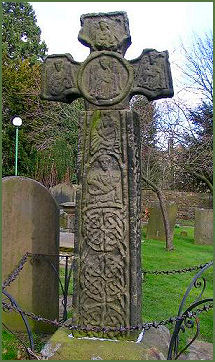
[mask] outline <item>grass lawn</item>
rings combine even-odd
[[[22,360],[29,359],[28,355],[24,347],[14,335],[10,333],[6,330],[2,330],[2,360]],[[46,334],[37,334],[33,332],[33,337],[35,349],[35,352],[38,353],[40,352],[43,346],[50,336]],[[28,333],[20,332],[19,331],[18,335],[21,340],[25,345],[27,347],[29,347],[29,340],[27,334]]]
[[[20,352],[18,352],[19,348],[19,345],[17,339],[11,334],[5,330],[3,330],[2,333],[2,359],[5,360],[12,360],[16,359]]]
[[[212,245],[195,245],[193,235],[194,227],[179,227],[175,228],[174,237],[174,251],[168,252],[165,249],[165,242],[154,240],[146,240],[146,226],[142,231],[142,269],[151,271],[156,270],[169,270],[174,269],[176,270],[206,263],[213,259],[213,249]],[[177,315],[179,305],[186,290],[197,271],[187,273],[171,275],[154,275],[146,274],[143,284],[143,298],[142,309],[143,321],[159,321]],[[213,311],[200,313],[200,334],[198,339],[212,342],[213,332],[212,319]],[[204,274],[207,281],[207,286],[203,296],[204,298],[213,296],[212,283],[213,270],[212,267]],[[185,307],[190,305],[198,295],[198,289],[194,288],[190,294]],[[188,236],[181,236],[181,231],[186,231]]]

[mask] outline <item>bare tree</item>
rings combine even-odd
[[[197,92],[200,97],[210,103],[214,102],[213,101],[213,37],[212,32],[203,34],[205,36],[201,36],[194,33],[192,45],[190,47],[186,47],[182,42],[180,50],[184,59],[184,64],[176,66],[181,70],[183,76],[184,86],[193,92]]]
[[[181,72],[176,82],[178,90],[175,97],[173,99],[160,102],[157,106],[157,115],[158,119],[157,123],[161,130],[166,149],[167,148],[168,140],[172,140],[172,151],[169,156],[169,161],[171,164],[174,177],[173,188],[187,188],[203,190],[207,189],[212,193],[212,164],[213,110],[212,95],[213,97],[213,44],[212,33],[208,33],[201,37],[195,34],[191,46],[186,48],[184,44],[181,45],[180,51],[183,56],[184,61],[176,66]]]
[[[160,206],[163,219],[164,226],[166,237],[166,250],[170,251],[174,249],[173,244],[173,234],[171,230],[168,214],[167,208],[167,204],[165,196],[162,190],[164,180],[165,170],[163,160],[163,155],[161,149],[157,146],[159,139],[157,137],[156,108],[154,103],[150,102],[145,98],[140,96],[136,96],[133,100],[131,104],[132,108],[137,112],[140,122],[141,138],[141,150],[142,172],[142,181],[148,185],[156,194],[158,198]]]

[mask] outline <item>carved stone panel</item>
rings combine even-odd
[[[153,49],[144,49],[140,57],[129,62],[134,66],[135,71],[134,82],[132,92],[134,95],[139,93],[144,95],[150,100],[173,96],[173,88],[169,62],[168,57],[168,51],[159,52]]]
[[[80,93],[77,87],[77,74],[80,66],[79,63],[75,62],[70,54],[63,55],[54,55],[48,56],[45,60],[43,67],[42,90],[41,98],[48,100],[59,101],[69,103],[76,98],[80,97]]]
[[[91,125],[90,144],[90,154],[93,156],[96,152],[108,149],[114,149],[115,154],[119,155],[121,153],[120,134],[120,123],[115,121],[114,112],[102,111],[102,118],[101,115],[101,111],[98,110],[93,113]]]
[[[130,89],[133,82],[133,69],[126,60],[122,58],[119,54],[107,51],[103,51],[101,52],[95,52],[89,56],[83,64],[78,75],[78,84],[81,92],[88,101],[96,105],[112,105],[118,103],[129,94]]]
[[[137,292],[130,294],[131,283],[138,284],[131,278],[130,261],[130,251],[129,204],[130,206],[128,187],[128,142],[126,132],[127,123],[131,113],[127,111],[97,111],[91,112],[85,112],[84,128],[86,132],[82,140],[81,180],[82,187],[78,203],[78,217],[79,222],[75,243],[76,269],[74,301],[76,313],[74,322],[85,325],[112,326],[128,326],[132,323],[131,314],[131,300],[137,297]],[[140,316],[135,319],[139,320]]]
[[[79,33],[79,37],[78,38],[81,43],[91,48],[92,51],[99,50],[109,50],[118,52],[124,55],[125,52],[131,43],[128,20],[126,12],[112,12],[110,13],[86,14],[81,16],[81,25],[82,27]]]
[[[86,201],[87,205],[95,205],[103,207],[106,206],[121,206],[122,202],[121,181],[121,174],[119,166],[116,159],[111,156],[107,154],[101,154],[94,162],[88,174],[87,179],[87,197]]]

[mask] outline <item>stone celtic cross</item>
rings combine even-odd
[[[74,307],[75,311],[74,320],[77,324],[90,326],[127,327],[141,323],[141,270],[140,249],[141,237],[140,233],[141,189],[140,158],[140,144],[138,120],[129,108],[129,101],[134,94],[142,94],[150,100],[173,96],[173,88],[167,51],[159,52],[153,49],[144,49],[139,58],[129,61],[122,57],[131,43],[127,15],[123,12],[106,13],[81,15],[81,29],[79,35],[80,42],[90,48],[90,54],[83,63],[76,62],[70,54],[48,56],[44,63],[42,93],[42,99],[70,103],[78,97],[84,97],[86,110],[82,115],[80,122],[79,163],[79,185],[75,247]]]

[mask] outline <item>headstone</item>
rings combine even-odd
[[[195,209],[195,218],[194,235],[194,239],[196,244],[213,244],[213,209],[206,209],[200,208],[202,209]]]
[[[153,202],[151,206],[150,208],[149,206],[149,219],[147,227],[147,233],[146,238],[148,239],[152,239],[164,241],[166,240],[166,235],[164,225],[163,218],[159,202]],[[174,203],[168,202],[167,205],[167,211],[169,219],[171,231],[173,232],[176,221],[177,213],[177,205]]]
[[[50,188],[49,190],[50,192],[53,196],[56,201],[59,205],[66,202],[75,202],[76,198],[76,195],[77,185],[71,185],[71,186],[65,183],[60,183],[62,184],[59,184]]]
[[[75,213],[76,199],[77,185],[69,185],[65,183],[62,183],[50,188],[49,190],[55,199],[58,204],[60,208],[60,225],[61,231],[69,232],[74,233],[74,225]]]
[[[75,256],[76,266],[74,284],[74,323],[86,326],[105,326],[110,327],[138,325],[141,321],[141,266],[140,251],[141,241],[140,226],[141,200],[140,143],[138,118],[129,109],[129,101],[134,94],[141,94],[152,100],[173,96],[173,90],[167,51],[159,52],[153,49],[144,49],[139,58],[129,61],[123,57],[131,42],[127,15],[123,12],[87,14],[81,16],[81,29],[79,35],[80,42],[90,48],[90,54],[83,63],[76,62],[70,54],[50,55],[45,59],[43,74],[42,99],[70,103],[78,97],[84,97],[86,110],[82,115],[79,126],[80,138],[78,162],[79,188],[77,195],[77,222],[75,244]]]
[[[48,260],[50,260],[58,271],[59,262],[58,258],[59,250],[59,209],[55,201],[46,188],[39,183],[29,178],[13,176],[15,177],[4,177],[2,183],[2,212],[3,216],[2,223],[2,280],[4,281],[8,276],[17,266],[23,255],[27,252],[35,254],[47,254],[53,256],[45,257],[41,257],[34,259],[30,258],[26,263],[16,279],[6,289],[15,299],[20,306],[24,311],[31,312],[51,320],[58,319],[59,301],[58,278]],[[19,314],[3,312],[3,320],[10,329],[17,330],[26,330]],[[31,324],[32,329],[47,332],[54,329],[47,324],[32,321]]]

